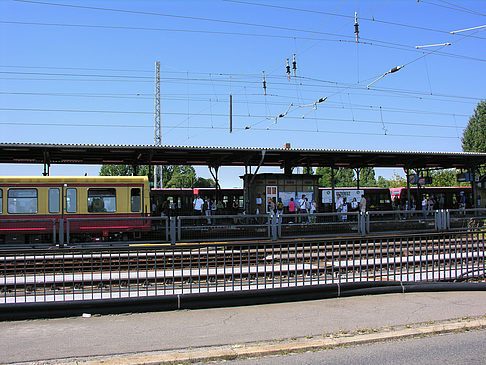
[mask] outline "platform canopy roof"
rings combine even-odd
[[[368,167],[421,168],[473,168],[486,164],[486,153],[444,152],[417,152],[350,150],[312,149],[256,148],[168,146],[144,145],[96,145],[62,144],[6,143],[0,143],[0,163],[57,164],[88,164],[92,165],[111,164],[142,165],[204,165],[213,167],[226,166],[275,166],[283,168],[289,168],[303,166],[320,167],[345,167],[349,168]]]

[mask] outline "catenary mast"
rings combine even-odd
[[[154,145],[161,146],[161,123],[160,100],[160,63],[158,60],[156,63],[155,78],[155,110],[154,117],[155,115],[154,124]],[[154,188],[163,188],[163,183],[162,166],[158,165],[154,167]]]

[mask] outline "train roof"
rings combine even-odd
[[[82,176],[78,177],[72,176],[0,176],[0,184],[33,183],[82,183],[86,184],[93,183],[110,183],[139,184],[148,183],[148,178],[145,176]]]
[[[453,190],[455,189],[460,190],[464,189],[468,190],[472,189],[471,186],[452,186],[454,187],[446,186],[447,187],[441,186],[423,186],[419,189],[438,189]],[[396,191],[404,189],[407,189],[407,187],[396,187],[394,188],[390,188],[391,191]],[[413,189],[417,189],[417,186],[412,186],[409,188]]]
[[[238,166],[277,166],[283,168],[303,166],[322,167],[392,167],[415,168],[473,168],[486,164],[486,153],[450,152],[377,151],[326,149],[247,148],[223,147],[202,147],[146,145],[106,145],[84,144],[46,144],[24,143],[0,143],[0,163],[79,164],[174,165]]]
[[[389,188],[379,187],[359,187],[361,188],[353,187],[336,187],[333,189],[338,190],[389,190]],[[319,187],[320,190],[330,190],[333,188],[331,187]]]

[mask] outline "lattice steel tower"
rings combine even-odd
[[[155,115],[154,126],[154,145],[161,145],[161,129],[160,94],[160,62],[156,61],[155,80],[155,110],[154,117]],[[158,166],[154,166],[154,188],[163,188],[163,181],[162,166],[156,165]]]

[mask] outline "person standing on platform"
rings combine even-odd
[[[427,197],[423,197],[425,198],[422,201],[422,206],[423,216],[425,220],[427,217],[428,201]]]
[[[316,219],[315,212],[316,214],[317,209],[317,205],[315,200],[312,200],[310,205],[310,209],[309,211],[310,215],[309,219],[310,223],[315,223]]]
[[[281,198],[278,198],[277,207],[276,205],[277,214],[277,218],[280,223],[281,219],[281,215],[283,214],[284,206]]]
[[[335,208],[337,213],[341,213],[342,212],[343,204],[343,200],[340,193],[337,193],[336,196]],[[341,220],[342,218],[340,214],[338,214],[338,220]]]
[[[203,212],[203,207],[204,203],[203,199],[201,199],[199,195],[196,195],[196,197],[193,202],[193,205],[194,215],[199,216],[201,216]]]
[[[293,197],[291,197],[290,200],[288,207],[289,214],[295,214],[296,212],[296,205]],[[290,222],[288,223],[292,223],[292,218],[290,218]]]
[[[299,213],[302,214],[307,214],[306,201],[306,196],[303,194],[301,199],[298,200],[298,204],[297,204],[299,209]],[[299,223],[302,222],[302,218],[299,218]]]
[[[360,210],[361,214],[365,214],[367,207],[367,201],[363,193],[361,196],[361,199],[359,203]]]
[[[206,198],[204,201],[204,212],[207,218],[207,224],[210,225],[211,223],[211,217],[210,219],[211,213],[211,200],[210,198]]]
[[[348,209],[346,197],[343,197],[343,202],[341,211],[344,213],[347,213]],[[343,222],[347,221],[347,214],[343,214],[341,218]]]

